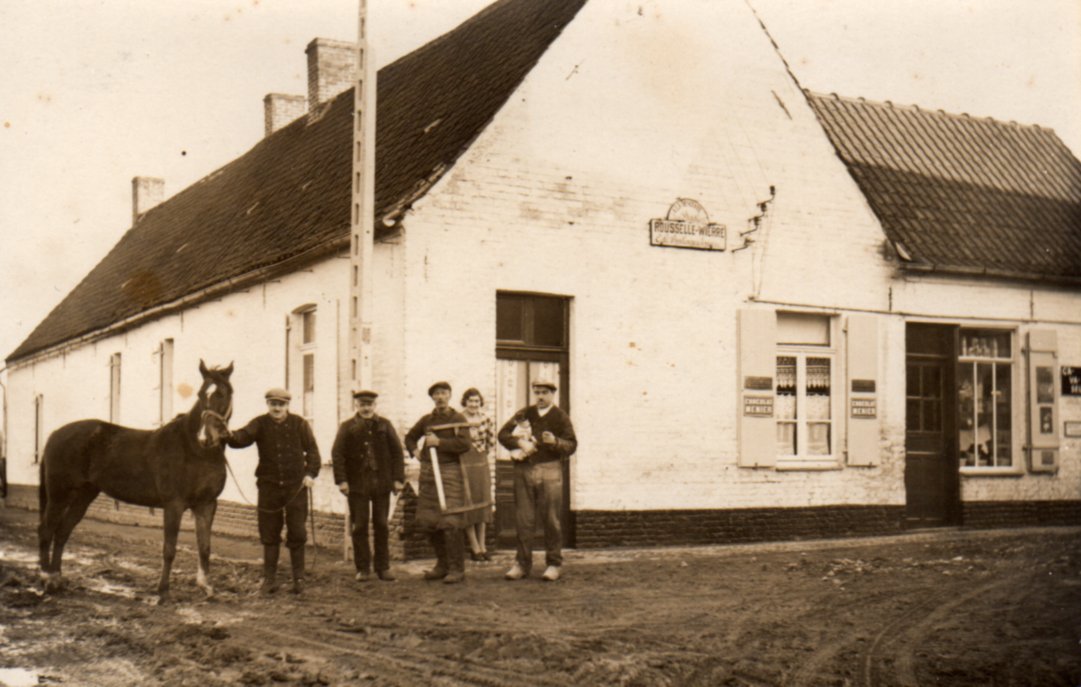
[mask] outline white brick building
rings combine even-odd
[[[697,542],[895,531],[904,525],[1081,522],[1081,395],[1067,395],[1065,368],[1081,369],[1081,164],[1046,130],[803,93],[745,3],[687,0],[657,12],[621,2],[503,0],[439,40],[381,70],[379,76],[372,356],[381,410],[403,431],[430,406],[425,389],[436,379],[481,390],[500,423],[524,403],[530,377],[558,377],[560,401],[574,419],[580,447],[566,469],[570,544]],[[352,94],[319,103],[229,165],[146,213],[99,266],[8,359],[8,480],[34,486],[42,437],[69,420],[94,416],[150,427],[190,404],[198,362],[235,363],[236,418],[262,413],[262,390],[284,382],[293,390],[327,458],[338,421],[350,413],[347,400]],[[507,464],[498,463],[497,535],[511,537]],[[327,471],[320,478],[315,507],[329,514],[345,511]],[[246,493],[253,495],[252,458],[232,452]],[[342,69],[315,65],[317,84]],[[329,44],[308,55],[351,56]],[[231,482],[222,499],[239,500]]]

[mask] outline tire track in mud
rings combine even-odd
[[[1003,624],[1010,623],[1018,615],[1020,610],[1026,605],[1029,599],[1042,593],[1034,584],[1026,584],[1030,581],[1026,579],[1018,588],[1025,590],[1020,592],[1012,591],[1009,598],[1010,607],[1004,619]],[[1025,684],[1025,679],[1015,679],[1020,671],[1028,671],[1028,666],[1011,661],[1006,663],[1006,673],[1002,682],[1004,685]],[[1014,642],[1015,646],[1020,643]],[[1019,589],[1014,586],[1014,590]]]
[[[813,687],[820,684],[820,671],[844,649],[860,643],[861,637],[849,635],[838,639],[831,640],[823,634],[833,629],[832,625],[815,639],[824,643],[816,645],[814,653],[798,666],[791,675],[784,676],[780,684],[789,687]],[[880,608],[880,602],[887,601],[895,595],[894,590],[882,590],[875,592],[861,594],[850,600],[838,603],[831,601],[828,605],[831,614],[837,617],[850,611],[865,612],[870,608],[875,609]],[[821,614],[824,604],[820,601],[811,604],[804,616],[816,617]]]
[[[245,633],[270,637],[285,645],[305,644],[317,650],[317,655],[324,660],[330,654],[349,654],[383,669],[381,677],[401,685],[423,684],[435,676],[448,677],[466,684],[487,687],[517,687],[523,683],[523,674],[518,671],[451,659],[431,654],[419,655],[416,650],[411,651],[372,635],[366,635],[364,642],[358,642],[345,636],[346,630],[328,630],[306,627],[302,635],[265,628],[247,627]],[[564,687],[566,680],[550,679],[535,674],[530,676],[530,684],[546,687]]]
[[[1004,579],[1000,577],[981,585],[958,596],[954,588],[946,589],[910,609],[889,623],[878,633],[863,659],[863,667],[861,678],[863,687],[874,687],[884,683],[880,678],[881,664],[892,657],[894,683],[903,687],[919,687],[914,668],[914,652],[929,629],[942,622],[945,617],[973,599],[987,594],[993,590],[1006,585],[1015,584],[1016,574]],[[906,622],[919,614],[920,619],[906,625]],[[884,649],[893,644],[892,650],[888,654]]]

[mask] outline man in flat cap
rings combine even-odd
[[[226,440],[231,448],[244,448],[256,443],[259,460],[255,471],[258,491],[257,521],[261,541],[264,547],[264,579],[260,591],[266,595],[277,590],[276,578],[283,522],[287,530],[286,541],[292,564],[293,592],[299,594],[303,591],[305,531],[308,502],[307,488],[313,485],[321,464],[319,452],[310,426],[302,417],[289,413],[290,392],[281,388],[272,388],[265,393],[268,412],[253,419],[243,428],[231,433]]]
[[[434,404],[432,412],[421,417],[405,436],[406,449],[421,461],[421,469],[416,517],[417,524],[427,535],[437,557],[436,567],[423,573],[426,581],[442,580],[446,583],[458,583],[464,581],[464,518],[461,509],[465,502],[460,456],[470,450],[472,445],[469,424],[464,416],[450,407],[451,387],[447,382],[435,382],[427,391]],[[438,487],[432,461],[433,448],[442,479]],[[424,437],[424,449],[418,453],[418,441]],[[440,504],[440,492],[445,503]]]
[[[391,492],[400,493],[404,485],[404,463],[402,446],[395,429],[387,419],[376,414],[377,392],[364,390],[353,393],[354,416],[340,425],[332,450],[333,467],[335,483],[347,498],[352,522],[351,532],[357,581],[371,580],[372,558],[368,535],[368,524],[371,519],[374,538],[374,570],[380,580],[392,582],[395,578],[389,567],[389,531],[388,520]]]
[[[546,568],[542,576],[545,581],[559,580],[562,562],[561,545],[561,521],[563,497],[563,461],[569,458],[577,449],[577,441],[571,420],[568,414],[554,404],[555,383],[539,379],[531,384],[535,403],[519,411],[499,430],[498,441],[509,450],[521,449],[522,459],[515,461],[513,481],[515,501],[517,546],[516,563],[504,576],[509,580],[519,580],[529,575],[532,567],[532,542],[535,530],[535,514],[538,503],[543,511]],[[531,429],[532,436],[526,439],[514,435],[517,415],[524,415]]]

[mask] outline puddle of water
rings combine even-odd
[[[0,685],[4,685],[7,687],[29,687],[39,685],[39,678],[37,673],[19,668],[0,668]]]
[[[36,554],[24,549],[19,549],[9,546],[0,546],[0,560],[19,563],[37,564],[38,558]]]
[[[203,621],[203,617],[196,609],[189,607],[184,607],[177,610],[177,615],[183,618],[183,621],[187,624],[201,624]]]
[[[94,578],[82,580],[84,585],[95,591],[121,597],[127,599],[134,599],[136,595],[135,591],[128,587],[112,583]]]

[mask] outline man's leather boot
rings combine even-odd
[[[463,536],[460,530],[454,529],[447,529],[444,535],[447,552],[448,574],[443,578],[444,583],[450,584],[463,582],[465,578],[464,571],[464,543]]]
[[[292,590],[294,594],[302,594],[304,586],[305,554],[305,549],[304,544],[290,548],[290,557],[291,561],[293,586]]]
[[[443,532],[438,530],[433,530],[429,535],[429,541],[435,551],[437,560],[435,567],[424,572],[423,578],[428,581],[432,581],[444,579],[448,573],[447,550],[444,537]]]
[[[279,545],[264,545],[264,570],[263,581],[259,591],[263,594],[273,594],[278,588],[276,576],[279,558],[280,549]]]

